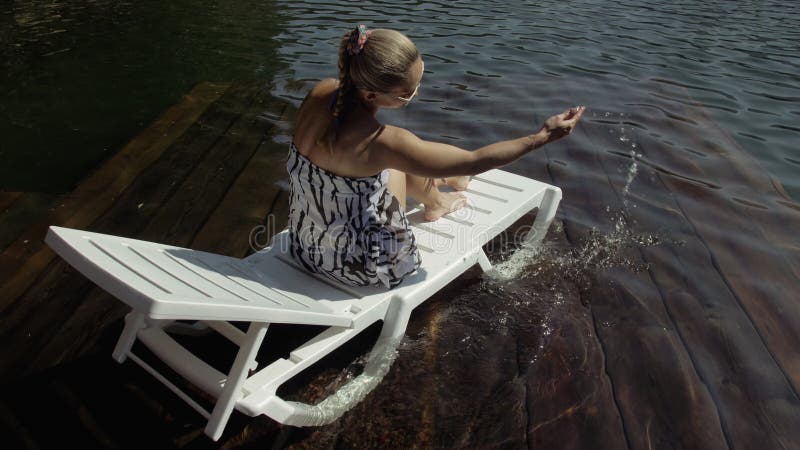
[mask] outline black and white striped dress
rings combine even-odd
[[[360,286],[382,284],[389,288],[396,286],[408,275],[414,273],[420,265],[420,255],[403,209],[398,200],[387,188],[389,173],[388,168],[375,176],[357,178],[340,176],[319,167],[302,155],[292,142],[286,164],[290,179],[289,232],[292,257],[309,271],[319,273],[346,284]]]

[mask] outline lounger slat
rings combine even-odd
[[[277,306],[283,306],[283,299],[266,297],[250,289],[235,281],[232,276],[234,274],[232,270],[223,266],[227,258],[212,258],[217,261],[209,261],[210,258],[188,253],[176,255],[170,252],[170,256],[175,256],[175,260],[180,264],[204,278],[221,287],[228,291],[235,293],[238,298],[246,299],[249,302],[263,302],[270,303]]]
[[[386,291],[384,287],[370,286],[366,287],[345,285],[326,278],[318,274],[311,274],[313,279],[308,278],[309,273],[296,262],[289,252],[289,239],[288,232],[284,231],[273,236],[271,248],[261,255],[257,254],[252,255],[247,260],[257,267],[267,267],[260,272],[277,279],[274,287],[283,288],[282,282],[286,280],[297,280],[298,273],[302,275],[299,287],[293,287],[292,292],[296,294],[301,293],[317,300],[335,303],[349,302],[364,296]],[[269,262],[259,262],[262,256],[269,258],[273,253],[280,262],[292,268],[290,272],[283,272],[280,267]]]
[[[114,259],[117,264],[124,266],[140,275],[142,277],[157,285],[169,293],[191,297],[209,298],[208,294],[194,287],[181,279],[174,274],[166,271],[151,262],[132,249],[129,244],[122,243],[107,239],[91,239],[91,242],[103,252],[107,254]]]
[[[476,187],[480,185],[479,190],[487,190],[488,193],[500,196],[508,196],[511,198],[527,197],[531,194],[543,191],[553,186],[528,178],[508,172],[495,169],[473,177],[473,179],[476,183]],[[494,186],[488,189],[488,185]]]
[[[465,214],[476,219],[472,223],[482,223],[489,224],[494,223],[494,215],[498,212],[508,208],[507,204],[479,194],[474,192],[470,189],[463,192],[467,198],[466,211],[462,212],[459,217],[464,217]],[[476,213],[481,210],[480,214]]]
[[[213,270],[225,273],[230,281],[256,295],[268,297],[290,308],[301,308],[310,307],[320,300],[343,301],[352,300],[352,296],[320,281],[311,278],[304,272],[277,261],[257,269],[253,267],[252,260],[248,261],[239,260],[234,258],[220,258],[212,254],[202,254],[202,261],[194,260],[207,271]]]
[[[261,290],[276,292],[298,305],[308,307],[316,303],[320,300],[327,300],[342,301],[351,300],[352,296],[344,292],[332,290],[330,286],[321,281],[315,279],[282,261],[275,261],[271,264],[258,268],[248,264],[242,264],[240,269],[249,271],[257,276],[252,281],[255,287]]]
[[[324,302],[335,311],[348,311],[352,302],[363,296],[365,292],[371,293],[375,290],[371,288],[364,291],[363,287],[344,285],[333,280],[321,280],[322,275],[315,274],[311,276],[295,262],[288,253],[282,253],[279,258],[277,250],[274,263],[262,260],[253,266],[266,268],[262,272],[264,277],[263,282],[272,288],[303,301],[312,302]]]
[[[494,177],[481,175],[476,175],[471,178],[471,181],[490,184],[498,187],[500,191],[506,190],[506,192],[510,191],[515,192],[522,192],[525,190],[519,186],[516,186],[503,181],[492,179]]]
[[[453,243],[453,239],[446,237],[442,235],[433,233],[424,228],[418,226],[414,224],[410,224],[410,228],[414,235],[417,246],[422,252],[421,256],[423,260],[436,254],[440,254],[450,248]]]
[[[488,205],[493,210],[501,208],[507,208],[507,205],[511,203],[507,197],[502,195],[503,193],[494,192],[494,189],[487,189],[481,186],[475,186],[476,182],[469,185],[471,186],[464,191],[471,194],[475,200]]]
[[[427,221],[421,220],[423,215],[414,213],[409,220],[417,227],[424,229],[443,238],[449,239],[457,245],[449,251],[465,251],[474,247],[476,241],[479,237],[481,228],[480,223],[469,221],[469,215],[464,215],[465,219],[453,220],[449,220],[445,217],[439,219],[435,221]]]
[[[65,229],[64,233],[60,232],[62,228],[50,227],[45,238],[46,243],[68,262],[91,280],[109,292],[127,302],[135,302],[143,307],[141,300],[145,297],[161,295],[167,293],[162,288],[128,268],[117,263],[114,259],[94,245],[89,233],[78,230]],[[125,286],[119,285],[115,280],[125,280]]]
[[[231,298],[245,300],[245,302],[251,298],[237,295],[235,291],[228,290],[205,277],[195,271],[191,270],[179,261],[181,256],[169,250],[157,249],[149,247],[139,246],[131,246],[131,249],[149,260],[163,270],[168,271],[188,284],[207,294],[211,297],[219,299],[224,298]]]

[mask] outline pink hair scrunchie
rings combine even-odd
[[[372,32],[372,30],[367,30],[365,25],[359,24],[351,33],[347,46],[347,50],[350,55],[354,55],[358,54],[362,51],[364,46]]]

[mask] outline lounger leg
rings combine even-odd
[[[397,298],[393,298],[385,315],[384,322],[379,339],[400,339],[404,336],[413,308],[407,306],[405,302]]]
[[[223,390],[216,403],[204,432],[215,441],[219,439],[238,399],[241,395],[241,388],[253,361],[264,339],[269,323],[256,323],[250,324],[245,340],[242,344],[226,380]]]
[[[145,315],[140,312],[132,311],[125,316],[125,326],[112,354],[113,359],[119,363],[123,363],[126,359],[128,354],[132,347],[136,339],[139,330],[145,327]]]
[[[478,260],[477,258],[478,263],[483,271],[486,272],[490,271],[492,269],[492,265],[483,249],[480,249],[478,255]]]
[[[557,188],[552,189],[548,189],[545,193],[541,203],[535,220],[532,228],[525,237],[525,245],[535,247],[541,243],[550,225],[553,220],[560,201],[562,196],[561,190]]]

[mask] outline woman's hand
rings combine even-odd
[[[570,134],[577,124],[585,110],[585,106],[581,106],[577,107],[574,107],[560,114],[551,117],[547,119],[541,129],[547,134],[547,143],[552,142]]]

